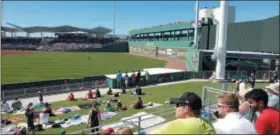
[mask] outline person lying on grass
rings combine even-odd
[[[67,100],[70,101],[75,101],[76,100],[73,93],[72,92],[68,95]]]

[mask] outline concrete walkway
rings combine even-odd
[[[69,92],[65,93],[49,95],[45,95],[43,99],[44,101],[49,103],[61,101],[66,100],[67,96],[68,96]],[[153,87],[164,86],[174,84],[184,83],[189,82],[199,82],[197,81],[204,82],[209,80],[199,79],[190,79],[192,80],[187,80],[174,82],[164,83],[153,85],[151,85],[143,87],[141,88],[149,88]],[[24,106],[29,105],[27,104],[31,102],[35,103],[39,102],[39,98],[37,97],[31,97],[29,98],[25,98],[21,99],[19,98],[23,105]],[[84,90],[86,91],[82,91],[74,92],[75,99],[76,98],[84,98],[86,95],[88,91],[89,90]],[[101,94],[102,95],[106,94],[109,88],[101,88],[99,89]],[[119,89],[112,89],[114,94],[114,92],[121,92],[121,90]],[[13,101],[14,100],[11,100],[7,101],[9,104],[10,106]],[[130,88],[132,89],[127,89],[127,91],[128,91],[135,88]]]

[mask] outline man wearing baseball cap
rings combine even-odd
[[[200,112],[202,108],[202,103],[201,99],[197,94],[190,92],[185,92],[178,98],[173,99],[173,102],[177,104],[176,105],[175,111],[176,115],[175,115],[177,119],[170,122],[169,122],[161,127],[151,132],[151,134],[216,134],[216,133],[213,127],[205,120],[200,118]]]
[[[278,110],[280,110],[279,99],[279,83],[272,83],[274,84],[270,84],[270,85],[265,87],[265,91],[267,92],[268,96],[268,107],[270,107],[274,108]]]

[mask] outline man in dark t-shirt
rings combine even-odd
[[[95,127],[99,126],[99,121],[100,117],[99,114],[99,110],[97,106],[95,105],[93,109],[91,109],[89,113],[88,124],[88,128],[94,128],[90,131],[95,134],[100,134],[98,133],[99,129],[100,128],[95,128]]]
[[[32,131],[33,136],[35,133],[34,118],[34,114],[35,114],[33,109],[29,107],[26,109],[25,115],[27,119],[28,133],[31,131]]]
[[[136,76],[136,85],[140,85],[141,73],[139,69],[138,72]]]

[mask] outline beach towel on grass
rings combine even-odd
[[[149,103],[145,104],[144,105],[144,109],[148,109],[157,107],[162,106],[162,104],[154,103],[152,103],[152,105]]]
[[[78,106],[72,106],[70,107],[62,107],[58,108],[54,111],[55,115],[56,113],[57,115],[66,113],[75,111],[80,110],[82,109]]]
[[[62,124],[61,123],[61,127],[66,128],[70,127],[70,126],[82,124],[87,124],[88,122],[88,115],[84,115],[76,119],[71,119],[71,118],[66,121]],[[101,116],[101,120],[106,120],[114,118],[112,117],[114,116],[118,114],[119,113],[113,112],[103,112],[99,115]]]

